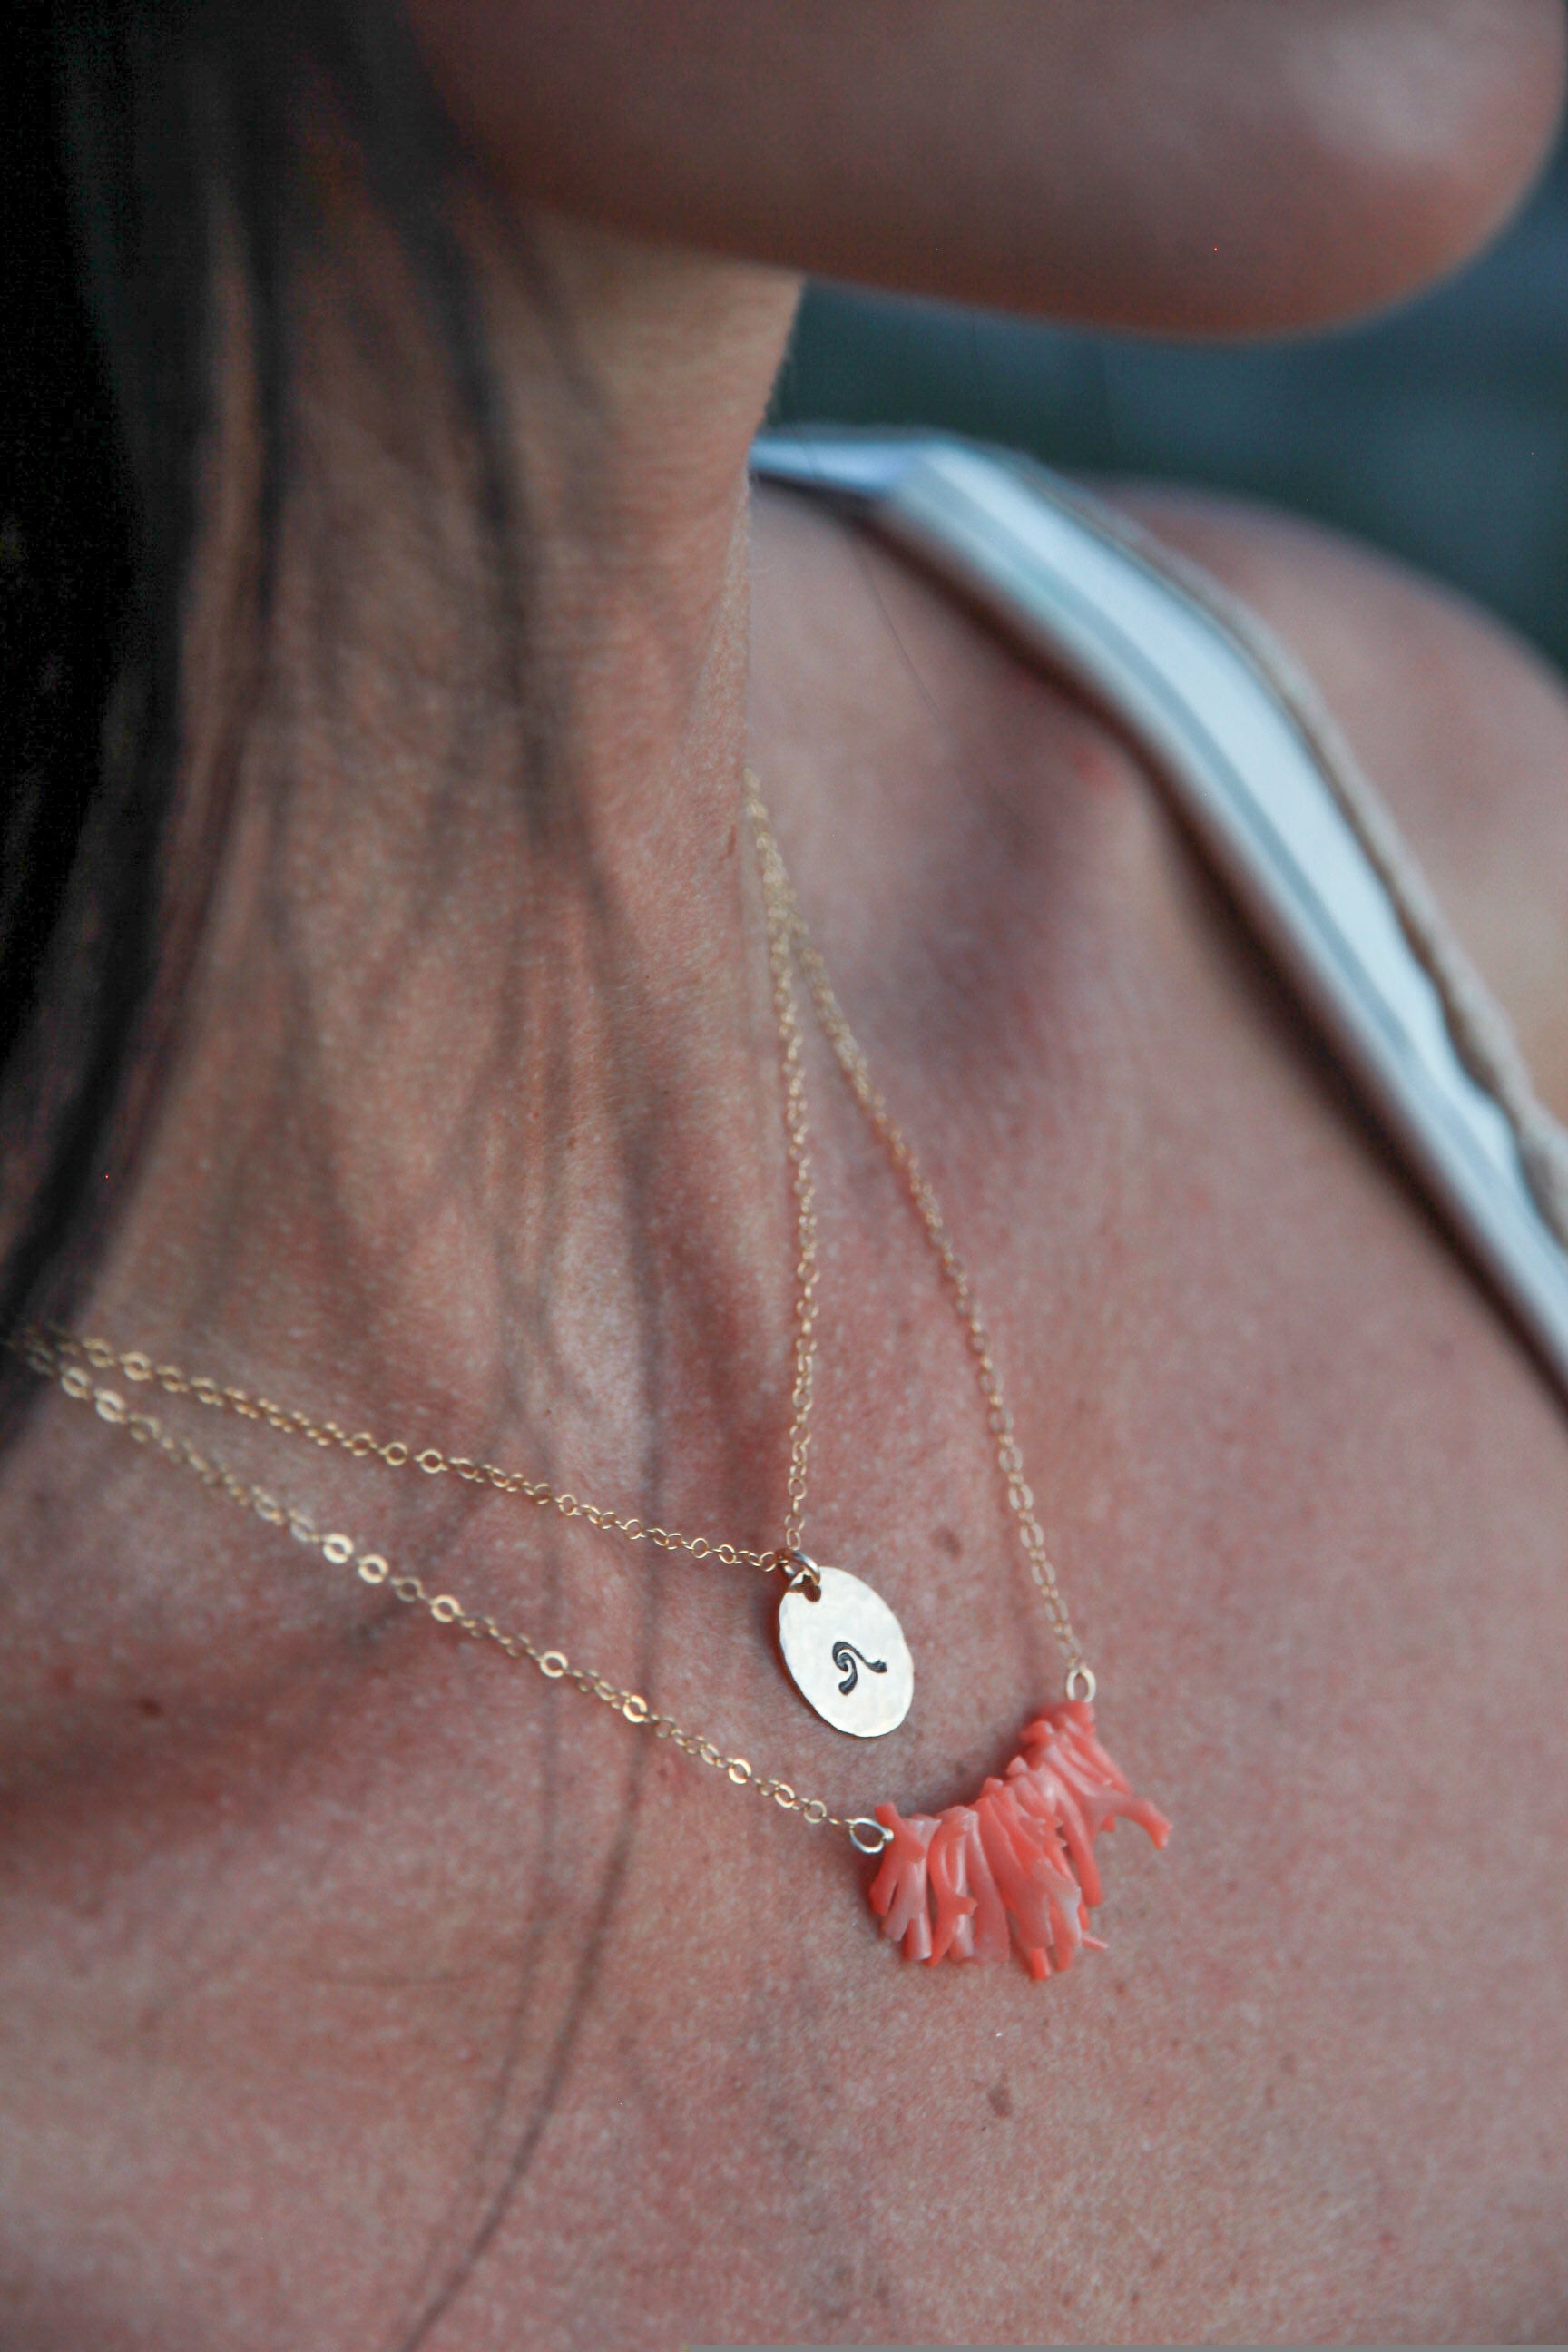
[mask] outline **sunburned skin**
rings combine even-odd
[[[511,687],[487,660],[461,453],[405,289],[347,179],[305,305],[306,450],[280,551],[276,642],[177,1067],[85,1323],[342,1421],[537,1469],[603,1501],[743,1542],[775,1539],[789,1402],[790,1231],[763,940],[738,787],[749,750],[835,982],[974,1272],[1115,1761],[1177,1826],[1163,1854],[1127,1826],[1097,1846],[1104,1941],[1061,1974],[903,1960],[866,1905],[872,1865],[586,1703],[403,1611],[51,1402],[0,1471],[0,2334],[9,2352],[582,2351],[702,2342],[1559,2341],[1567,2324],[1568,1443],[1560,1400],[1368,1132],[1121,740],[890,553],[787,496],[744,499],[744,457],[788,330],[797,266],[1172,325],[1301,321],[1394,294],[1470,249],[1528,182],[1558,103],[1563,28],[1548,6],[636,6],[473,5],[418,14],[448,102],[526,230],[526,257],[474,215],[530,507],[529,692],[554,798],[519,803]],[[1060,1691],[1057,1654],[1014,1546],[960,1333],[888,1165],[822,1055],[811,1065],[824,1277],[808,1545],[887,1591],[918,1662],[915,1707],[887,1742],[846,1741],[801,1706],[773,1654],[763,1580],[641,1555],[531,1513],[201,1423],[239,1466],[847,1811],[933,1816],[974,1794]],[[1477,614],[1323,534],[1216,502],[1142,493],[1134,509],[1247,597],[1310,667],[1519,1025],[1548,1100],[1568,1111],[1568,708],[1557,686]],[[247,457],[240,398],[229,406],[192,625],[191,791],[205,781]]]

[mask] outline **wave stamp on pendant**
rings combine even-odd
[[[779,1605],[778,1632],[785,1665],[803,1698],[824,1720],[841,1731],[860,1738],[879,1738],[899,1727],[909,1712],[913,1692],[913,1663],[896,1614],[873,1589],[848,1571],[810,1561],[821,1587],[815,1600],[802,1582],[785,1591]]]

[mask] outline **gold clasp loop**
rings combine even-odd
[[[821,1599],[821,1575],[817,1564],[801,1549],[793,1549],[784,1555],[788,1586],[791,1591],[804,1591],[808,1600],[816,1601]]]
[[[1091,1669],[1086,1664],[1080,1662],[1069,1668],[1066,1679],[1066,1696],[1069,1702],[1093,1703],[1097,1687],[1096,1678]]]
[[[892,1843],[893,1832],[872,1817],[854,1817],[846,1824],[851,1843],[859,1853],[870,1856],[879,1855]]]

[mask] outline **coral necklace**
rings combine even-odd
[[[1093,1849],[1099,1832],[1127,1817],[1163,1845],[1169,1825],[1130,1785],[1097,1739],[1093,1716],[1095,1679],[1081,1653],[1045,1544],[986,1326],[933,1191],[874,1081],[805,924],[754,775],[747,770],[742,789],[758,855],[784,1086],[784,1122],[796,1223],[796,1289],[787,1504],[781,1545],[764,1551],[647,1525],[500,1466],[356,1432],[98,1339],[33,1328],[16,1344],[33,1370],[137,1442],[338,1564],[453,1627],[582,1690],[807,1822],[843,1830],[858,1851],[881,1859],[868,1893],[884,1934],[915,1959],[1005,1958],[1014,1945],[1037,1978],[1064,1969],[1093,1937],[1087,1915],[1102,1897]],[[904,1722],[913,1696],[913,1664],[897,1616],[858,1576],[814,1559],[803,1547],[816,1349],[816,1233],[803,1044],[794,990],[797,964],[820,1025],[851,1091],[900,1178],[938,1260],[975,1362],[978,1385],[1026,1561],[1066,1662],[1066,1696],[1026,1728],[1021,1753],[969,1803],[904,1820],[890,1804],[846,1818],[654,1710],[646,1699],[423,1583],[340,1532],[320,1533],[310,1515],[245,1479],[95,1376],[105,1370],[351,1456],[476,1482],[634,1541],[783,1576],[777,1630],[784,1664],[801,1696],[832,1727],[862,1739],[884,1737]]]

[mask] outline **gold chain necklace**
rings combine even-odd
[[[1041,1529],[986,1324],[934,1192],[874,1080],[804,919],[754,774],[745,770],[742,793],[757,851],[784,1089],[784,1125],[796,1232],[794,1367],[783,1543],[765,1551],[643,1522],[509,1468],[341,1425],[98,1338],[34,1328],[16,1343],[31,1370],[216,1492],[446,1624],[577,1688],[807,1822],[844,1831],[859,1852],[883,1858],[868,1895],[887,1935],[921,1959],[1002,1957],[1015,1943],[1037,1977],[1065,1968],[1090,1937],[1087,1913],[1100,1898],[1093,1841],[1117,1817],[1134,1819],[1162,1845],[1169,1827],[1131,1789],[1099,1742],[1093,1726],[1094,1677],[1079,1648]],[[825,1721],[859,1738],[883,1738],[904,1721],[913,1696],[913,1666],[899,1620],[881,1596],[850,1572],[816,1560],[803,1549],[816,1347],[817,1238],[803,1037],[794,993],[797,964],[822,1031],[857,1101],[902,1181],[938,1262],[968,1341],[1006,1496],[1027,1565],[1067,1665],[1065,1699],[1026,1729],[1023,1750],[973,1803],[905,1821],[887,1803],[871,1815],[840,1815],[652,1707],[645,1697],[405,1572],[237,1474],[97,1377],[105,1371],[351,1457],[479,1484],[638,1544],[784,1577],[777,1625],[784,1663],[801,1695]]]

